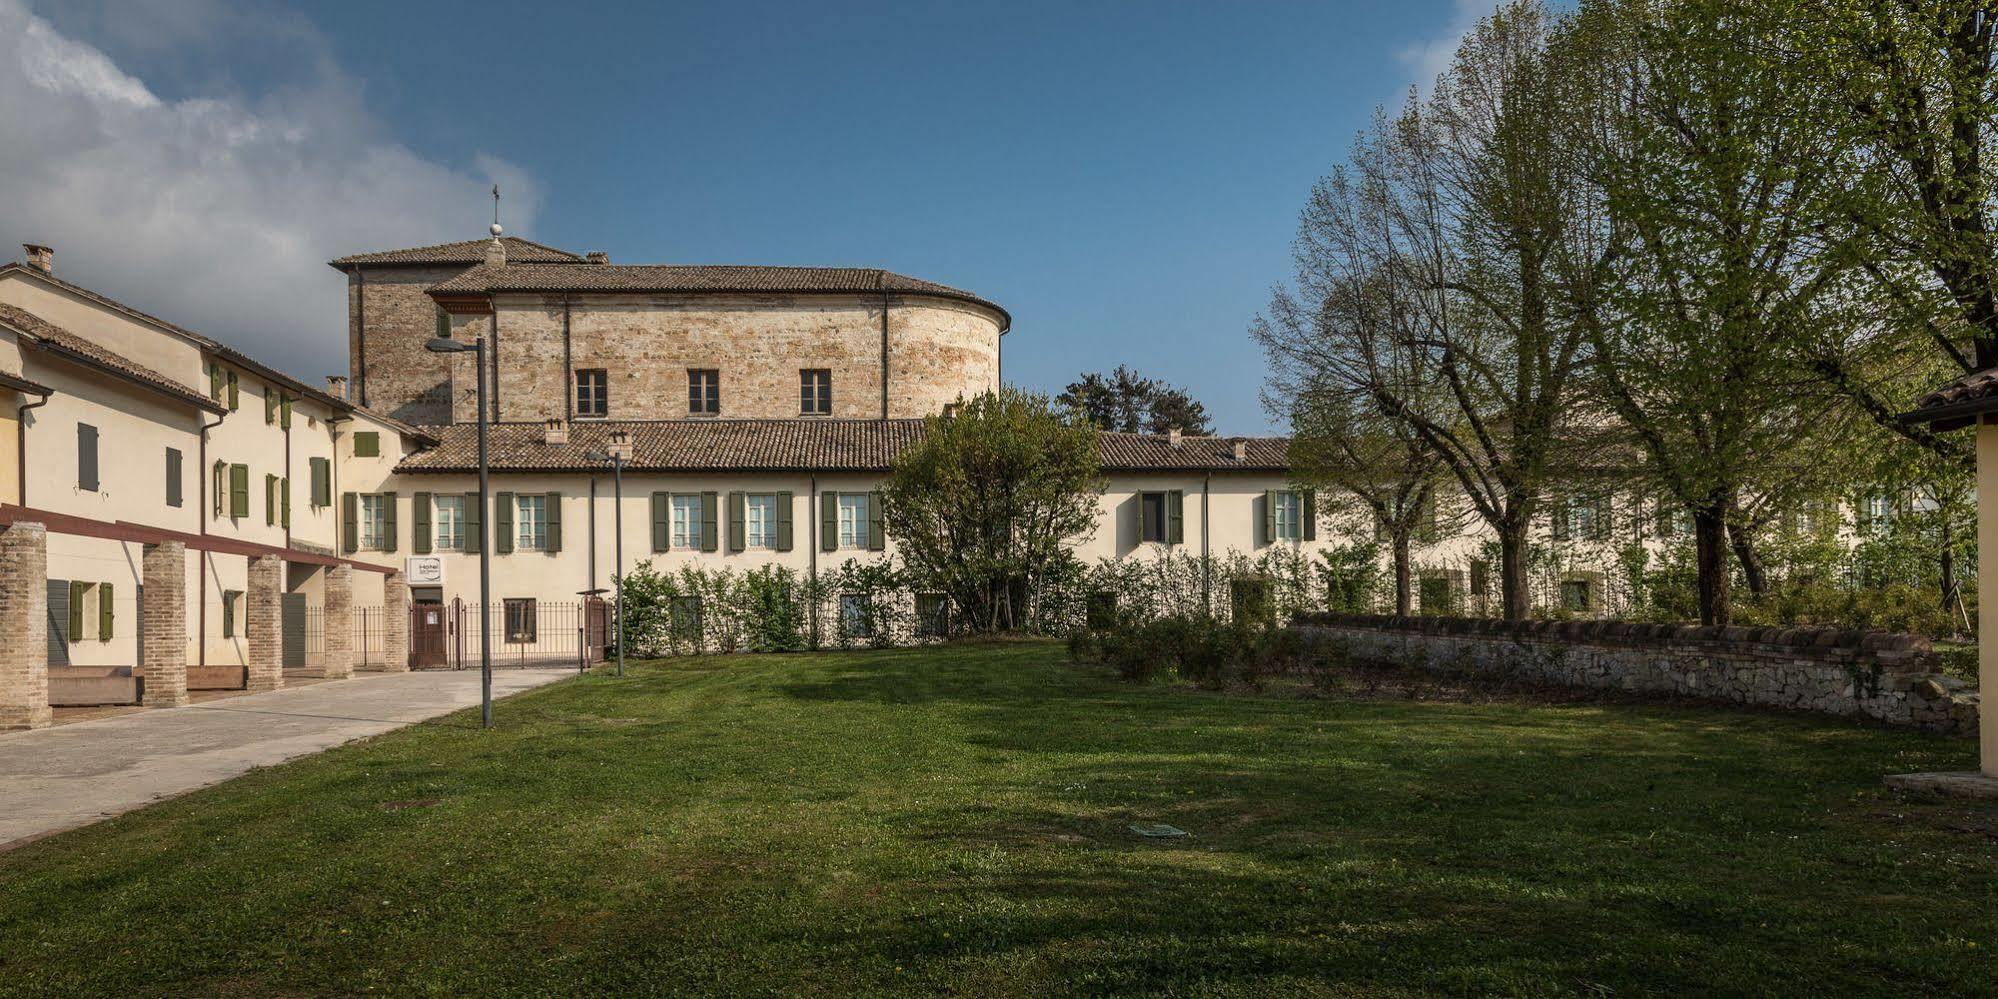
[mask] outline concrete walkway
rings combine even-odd
[[[479,704],[480,692],[477,670],[372,674],[177,708],[153,710],[0,736],[0,851],[237,776],[252,768],[271,765]],[[572,669],[495,669],[494,698],[577,675]]]

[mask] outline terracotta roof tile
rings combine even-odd
[[[226,412],[225,408],[198,391],[170,377],[46,321],[30,312],[11,305],[0,304],[0,322],[14,329],[33,345],[41,346],[53,352],[144,386],[210,412]]]
[[[328,263],[335,268],[344,268],[355,265],[406,266],[462,264],[481,264],[491,239],[476,239],[421,247],[355,254],[339,258]],[[576,254],[514,236],[503,237],[510,263],[580,262],[583,258]]]
[[[510,257],[506,266],[477,266],[429,289],[434,294],[473,294],[499,292],[784,293],[891,293],[924,295],[960,300],[992,309],[1011,319],[1002,307],[971,292],[877,268],[696,265],[537,264],[516,262]]]
[[[1998,396],[1998,367],[1968,374],[1920,398],[1917,403],[1917,411],[1975,401]]]
[[[741,420],[692,419],[667,421],[578,422],[571,425],[568,444],[545,445],[542,424],[505,423],[489,427],[489,466],[496,471],[527,472],[586,471],[603,467],[585,457],[589,452],[606,450],[612,431],[628,432],[634,454],[628,468],[639,471],[886,471],[898,455],[921,439],[925,422],[918,419],[868,420],[785,419]],[[1241,462],[1233,458],[1233,438],[1185,437],[1177,448],[1163,435],[1104,433],[1101,437],[1105,471],[1283,471],[1287,441],[1282,438],[1245,438],[1247,455]],[[457,424],[434,429],[439,445],[406,457],[397,468],[404,472],[463,472],[476,470],[476,425]]]

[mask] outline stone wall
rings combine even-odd
[[[1912,635],[1827,629],[1727,628],[1634,624],[1609,621],[1534,621],[1511,623],[1488,619],[1313,614],[1297,616],[1293,626],[1314,638],[1338,640],[1357,661],[1486,674],[1549,684],[1688,697],[1864,718],[1937,732],[1964,734],[1976,732],[1978,697],[1974,687],[1941,674],[1927,639]]]
[[[369,407],[405,422],[424,426],[451,422],[450,368],[447,356],[428,352],[423,344],[436,333],[436,306],[427,289],[463,271],[465,267],[397,267],[364,270],[359,278],[349,274],[349,391],[357,402],[364,398]],[[362,362],[362,319],[365,323],[365,368]]]

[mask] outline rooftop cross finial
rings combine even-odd
[[[489,231],[496,240],[503,232],[500,222],[500,187],[496,182],[492,190],[492,194],[494,206],[494,219]]]

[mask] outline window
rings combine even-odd
[[[918,593],[915,598],[915,613],[914,632],[919,637],[935,637],[949,634],[947,597],[939,593]]]
[[[703,620],[703,606],[701,596],[674,596],[670,608],[670,625],[672,638],[699,644],[701,639]]]
[[[688,374],[689,398],[689,413],[696,415],[714,415],[719,413],[719,372],[715,369],[689,369]]]
[[[219,460],[213,464],[211,489],[213,516],[219,518],[225,515],[227,495],[227,482],[228,464]]]
[[[98,431],[94,426],[78,423],[77,428],[78,464],[78,489],[87,492],[96,492],[100,485],[98,467]]]
[[[1694,528],[1692,514],[1681,504],[1669,497],[1661,497],[1658,502],[1656,533],[1661,538],[1670,538],[1689,535],[1693,533]]]
[[[391,550],[389,524],[390,515],[388,508],[392,498],[385,494],[363,494],[358,497],[360,506],[358,528],[361,548],[373,550]]]
[[[671,535],[670,548],[697,549],[702,547],[703,496],[697,494],[676,494],[671,497]]]
[[[250,508],[248,467],[244,464],[232,464],[228,466],[229,482],[229,514],[232,519],[239,519],[249,516]]]
[[[440,496],[433,496],[433,548],[438,551],[463,551],[466,545],[465,496]]]
[[[548,545],[548,524],[547,495],[516,495],[516,550],[535,551],[545,550]]]
[[[862,594],[841,594],[839,599],[840,621],[842,632],[847,636],[853,638],[870,638],[874,636],[874,617],[868,596]]]
[[[868,521],[867,498],[865,494],[843,494],[838,495],[837,516],[837,530],[838,548],[868,548]]]
[[[221,596],[221,617],[222,637],[227,638],[236,637],[235,623],[237,619],[237,609],[243,591],[223,590]]]
[[[1569,580],[1561,583],[1560,588],[1562,607],[1566,610],[1576,612],[1585,612],[1592,608],[1591,584],[1585,580]]]
[[[439,305],[435,310],[434,323],[434,337],[446,339],[450,338],[452,333],[450,315]]]
[[[773,494],[750,494],[744,500],[744,546],[750,549],[772,549],[776,547],[777,537],[777,497]]]
[[[1181,529],[1181,493],[1177,491],[1141,492],[1139,498],[1140,523],[1139,540],[1147,542],[1178,544],[1182,540]]]
[[[577,369],[576,374],[576,416],[601,418],[608,416],[607,373],[606,369]]]
[[[505,641],[509,643],[534,643],[537,639],[537,601],[533,598],[506,598],[503,603]]]
[[[184,497],[183,474],[183,455],[179,450],[170,447],[165,450],[166,502],[169,507],[177,508],[182,506]]]
[[[267,526],[274,526],[278,523],[280,506],[278,482],[278,476],[266,474],[265,479],[266,520]]]
[[[1299,540],[1302,536],[1300,513],[1300,495],[1293,491],[1279,491],[1271,494],[1273,525],[1272,537],[1276,540]]]
[[[1866,531],[1886,527],[1894,520],[1896,512],[1893,495],[1885,493],[1873,493],[1861,499],[1859,515],[1860,529]]]
[[[372,431],[364,431],[353,434],[353,456],[358,457],[380,457],[380,436],[378,432]]]
[[[802,415],[829,415],[832,411],[831,386],[831,374],[829,369],[800,369],[800,411]]]
[[[1472,597],[1482,597],[1488,594],[1490,564],[1488,560],[1478,559],[1470,562],[1469,579],[1469,592]]]

